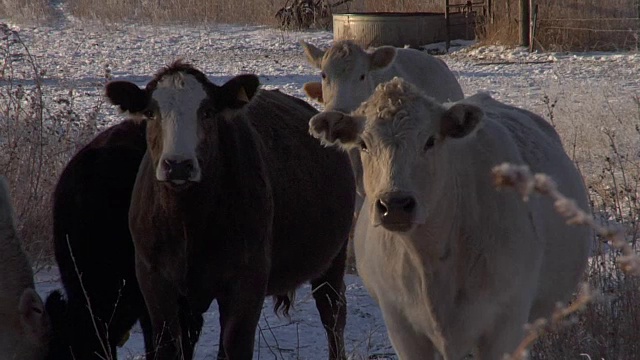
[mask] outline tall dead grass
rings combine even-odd
[[[544,0],[537,0],[538,14],[537,29],[534,43],[537,49],[549,51],[571,51],[638,49],[638,33],[640,29],[639,10],[639,4],[637,0],[572,0],[566,1]],[[519,40],[519,0],[493,0],[492,12],[494,17],[494,22],[487,24],[486,35],[482,40],[489,43],[499,43],[507,45],[517,45]]]
[[[591,259],[585,279],[599,295],[581,312],[572,318],[572,323],[542,337],[533,350],[539,359],[576,359],[580,358],[603,359],[635,359],[640,352],[640,278],[626,275],[618,264],[624,255],[602,243],[600,238],[601,251]],[[637,148],[640,143],[640,101],[636,98],[626,100],[633,105],[625,110],[611,104],[604,108],[607,113],[599,127],[591,125],[600,136],[589,141],[590,155],[583,148],[582,155],[592,159],[583,159],[583,173],[590,192],[591,202],[596,219],[602,223],[613,222],[625,227],[624,237],[637,254],[638,249],[640,210],[640,153]]]
[[[26,22],[40,22],[48,20],[50,17],[51,13],[48,0],[0,0],[0,18],[10,18],[17,21]]]
[[[77,147],[96,131],[94,120],[100,105],[96,105],[95,113],[85,115],[78,114],[73,107],[73,89],[69,89],[66,95],[54,97],[44,92],[42,71],[17,33],[6,26],[0,24],[0,167],[12,190],[18,225],[18,231],[26,251],[34,263],[51,260],[51,228],[50,197],[59,173]]]
[[[287,0],[222,0],[218,1],[206,0],[60,0],[65,2],[72,15],[80,18],[97,20],[106,22],[121,21],[135,21],[155,24],[181,22],[253,24],[276,25],[275,13],[286,4]],[[362,11],[377,12],[444,12],[443,3],[439,0],[352,0],[334,9],[334,12]],[[46,0],[0,0],[0,17],[7,17],[19,20],[30,20],[45,19],[51,15],[50,2]],[[328,0],[332,5],[340,0]]]
[[[107,22],[116,21],[134,21],[150,23],[198,22],[202,23],[211,22],[249,24],[264,24],[271,25],[275,24],[275,14],[278,8],[284,1],[269,0],[265,1],[249,0],[225,0],[221,1],[201,0],[67,0],[70,11],[75,17],[94,19]]]

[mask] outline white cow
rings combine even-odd
[[[346,40],[336,42],[326,51],[321,50],[311,44],[301,41],[306,57],[310,64],[321,70],[322,82],[309,82],[304,85],[304,89],[308,96],[324,104],[326,111],[350,112],[354,110],[373,93],[376,86],[395,77],[400,77],[414,84],[428,95],[441,102],[460,100],[465,96],[456,78],[444,61],[419,50],[384,46],[366,51],[352,41]],[[359,199],[356,205],[356,212],[359,211],[362,199],[365,195],[362,182],[362,170],[356,154],[350,151],[349,155],[353,165]]]
[[[375,87],[380,83],[388,81],[395,77],[401,77],[417,86],[430,96],[441,102],[458,100],[463,98],[464,94],[453,73],[443,61],[422,51],[406,48],[397,48],[389,46],[384,46],[368,51],[349,40],[335,42],[333,46],[326,51],[321,50],[311,44],[301,41],[306,57],[310,64],[321,70],[322,83],[312,82],[304,84],[304,88],[309,97],[324,103],[326,111],[333,110],[345,112],[349,112],[355,109],[374,92]]]
[[[15,360],[30,360],[43,359],[46,354],[49,338],[49,320],[44,311],[44,306],[41,299],[34,289],[33,274],[28,260],[16,235],[15,221],[8,188],[4,178],[0,176],[0,338],[0,359]]]
[[[496,190],[492,182],[491,167],[504,162],[528,165],[532,171],[549,174],[557,181],[562,192],[575,199],[584,210],[588,208],[587,197],[581,176],[565,152],[559,137],[552,127],[536,114],[498,102],[484,93],[453,103],[443,104],[427,97],[412,85],[399,78],[378,86],[373,96],[350,115],[334,112],[319,113],[310,120],[310,133],[327,144],[333,144],[345,150],[360,148],[367,197],[356,226],[355,249],[357,268],[368,290],[381,307],[392,343],[401,359],[435,359],[460,360],[472,350],[480,360],[495,360],[514,350],[523,337],[523,324],[551,314],[556,302],[569,300],[584,270],[590,249],[590,231],[582,227],[571,227],[555,214],[551,200],[536,195],[524,203],[516,192]]]

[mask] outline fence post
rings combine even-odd
[[[640,0],[636,0],[637,14],[638,22],[638,26],[636,30],[636,51],[638,51],[638,47],[640,43]]]
[[[529,0],[519,0],[520,14],[520,20],[519,24],[520,30],[520,45],[525,47],[529,46],[529,39],[530,21]]]
[[[535,0],[530,0],[531,23],[530,24],[530,37],[529,52],[533,52],[535,48],[535,38],[537,31],[538,8],[538,4],[535,4]]]
[[[445,18],[446,36],[446,40],[445,44],[446,52],[448,52],[450,47],[450,12],[449,8],[450,2],[449,0],[445,0]]]

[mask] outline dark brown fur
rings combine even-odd
[[[145,305],[136,280],[135,273],[133,245],[128,227],[127,216],[135,177],[142,157],[146,151],[145,124],[125,121],[107,129],[98,135],[72,158],[63,171],[58,181],[53,198],[53,217],[55,257],[59,268],[66,298],[58,291],[50,294],[46,302],[46,309],[51,319],[53,337],[47,359],[56,360],[117,358],[116,346],[138,319],[142,318],[143,328],[148,329]],[[92,320],[86,297],[91,301]],[[82,284],[77,274],[81,274]]]
[[[176,192],[155,179],[152,145],[142,162],[133,194],[130,221],[136,252],[136,271],[153,322],[155,336],[164,335],[158,341],[157,359],[172,359],[181,352],[189,360],[202,325],[202,315],[214,298],[218,301],[221,315],[220,357],[251,359],[257,321],[265,294],[278,296],[278,303],[287,306],[291,300],[285,296],[306,281],[311,281],[317,306],[328,335],[331,359],[344,357],[343,332],[346,315],[343,278],[346,246],[354,203],[354,182],[348,158],[339,152],[323,147],[308,134],[308,120],[317,112],[303,101],[276,91],[259,91],[245,109],[237,90],[243,86],[249,98],[253,96],[251,76],[236,77],[222,87],[213,85],[187,65],[178,63],[162,71],[146,88],[147,100],[160,77],[178,71],[193,75],[204,85],[219,111],[215,119],[199,124],[205,135],[198,147],[198,159],[202,168],[202,181]],[[149,126],[147,140],[155,139],[160,128]],[[109,96],[117,106],[119,96]]]

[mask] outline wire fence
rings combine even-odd
[[[637,50],[640,46],[640,0],[565,0],[561,1],[553,0],[533,0],[531,8],[532,22],[531,30],[536,32],[529,38],[536,49],[557,51],[574,50],[580,51],[597,50]],[[520,27],[522,23],[520,11],[522,0],[491,0],[491,18],[496,20],[493,24],[487,26],[489,40],[497,40],[501,42],[519,43]]]

